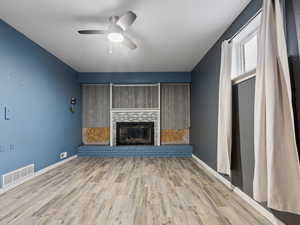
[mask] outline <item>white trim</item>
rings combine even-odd
[[[113,146],[113,129],[112,114],[112,106],[113,108],[112,103],[113,95],[112,97],[113,93],[113,87],[111,82],[110,84],[110,146]]]
[[[235,38],[239,36],[238,35],[242,32],[243,32],[244,29],[248,27],[247,26],[253,22],[253,19],[254,21],[257,17],[258,16],[261,14],[262,14],[262,8],[261,8],[254,14],[256,15],[254,15],[240,28],[229,40],[230,42],[234,41]]]
[[[159,82],[158,87],[158,110],[162,109],[161,108],[161,85]]]
[[[75,155],[73,156],[72,156],[64,160],[60,161],[45,168],[36,172],[35,175],[36,176],[42,175],[43,174],[59,166],[72,160],[77,158],[79,156]]]
[[[81,87],[88,86],[108,86],[111,84],[107,83],[100,83],[102,84],[96,83],[98,84],[80,84]]]
[[[258,42],[258,38],[257,38],[259,30],[259,27],[256,28],[256,29],[251,32],[244,38],[239,42],[240,52],[241,63],[240,67],[241,67],[239,71],[243,72],[241,73],[246,73],[250,71],[246,71],[246,67],[245,50],[245,46],[250,40],[256,36]],[[251,69],[250,72],[253,70],[257,69],[255,68],[253,69]]]
[[[130,86],[128,87],[135,86],[158,86],[158,84],[114,84],[112,85],[117,87],[118,85],[119,87],[126,86]]]
[[[234,193],[235,193],[245,201],[257,211],[271,222],[272,224],[277,225],[285,225],[284,223],[277,218],[269,211],[253,199],[237,187],[234,188]]]
[[[12,185],[5,188],[0,188],[0,195],[1,195],[14,188],[30,180],[47,172],[59,166],[76,158],[77,158],[77,155],[75,155],[63,160],[58,162],[36,172],[32,175],[26,178],[21,180],[22,181],[17,182]]]
[[[204,162],[193,154],[192,156],[194,160],[198,163],[207,170],[207,171],[221,182],[245,201],[251,206],[259,213],[271,222],[272,224],[277,225],[285,225],[284,223],[277,218],[269,211],[241,190],[237,187],[233,185],[221,175],[216,171],[209,166]]]
[[[234,85],[235,84],[236,84],[244,81],[252,77],[247,76],[247,74],[252,73],[255,68],[250,71],[245,71],[246,60],[245,57],[245,44],[257,35],[259,29],[259,25],[261,17],[261,11],[258,11],[240,30],[231,40],[233,44],[232,45],[233,50],[232,59],[232,72],[231,77]]]
[[[155,132],[154,143],[155,146],[160,146],[160,110],[158,109],[152,110],[154,109],[147,109],[149,110],[142,109],[138,109],[134,108],[129,110],[127,109],[123,110],[111,110],[111,117],[113,122],[111,124],[113,141],[111,143],[113,144],[110,146],[115,146],[116,144],[116,139],[115,141],[116,133],[116,127],[118,122],[154,122],[155,125],[154,134]],[[155,114],[155,119],[153,118],[150,119],[139,117],[138,121],[137,119],[134,115],[133,120],[126,119],[123,119],[119,120],[114,118],[116,114],[121,113],[127,113],[129,117],[133,114],[136,113],[140,114],[143,113],[152,113],[154,112]]]
[[[160,118],[161,115],[160,110],[160,97],[161,99],[160,92],[160,83],[146,84],[115,84],[111,83],[110,86],[110,146],[114,146],[115,145],[114,140],[115,133],[113,125],[114,125],[113,118],[114,113],[125,113],[144,112],[158,112],[157,124],[157,128],[155,132],[157,132],[157,137],[155,141],[155,145],[158,146],[160,145]],[[153,86],[158,88],[158,107],[156,108],[114,108],[113,105],[113,87],[117,87],[115,86],[127,86],[131,87],[138,86],[142,86],[146,87],[149,86]]]
[[[110,146],[113,146],[113,120],[112,122],[113,114],[112,116],[113,112],[114,111],[110,110]]]
[[[239,75],[233,79],[232,80],[232,85],[235,85],[247,80],[252,78],[256,76],[256,69],[254,69],[252,70],[247,72],[243,74]]]
[[[171,86],[178,85],[183,86],[181,85],[186,85],[190,86],[191,82],[185,82],[183,83],[180,82],[176,83],[162,83],[163,86]]]
[[[157,145],[160,146],[161,144],[160,132],[161,130],[161,85],[162,84],[158,83],[158,110],[159,114],[158,119],[158,126],[157,133],[158,131],[157,138]]]
[[[220,174],[210,167],[205,163],[193,154],[192,156],[193,158],[194,159],[203,167],[215,177],[220,181],[227,187],[232,191],[233,191],[234,187],[231,183],[231,182],[227,180]]]

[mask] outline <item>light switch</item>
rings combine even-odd
[[[5,109],[4,105],[1,105],[0,103],[0,120],[5,120]]]
[[[5,120],[11,120],[11,111],[6,105],[5,108]]]

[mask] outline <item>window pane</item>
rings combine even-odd
[[[244,66],[245,71],[243,72],[247,72],[256,68],[257,64],[257,35],[255,35],[248,41],[244,44],[244,62],[245,68]]]

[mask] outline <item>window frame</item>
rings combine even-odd
[[[232,56],[232,70],[231,79],[233,84],[237,84],[244,81],[252,78],[255,77],[256,73],[256,68],[249,70],[251,71],[246,71],[245,68],[246,64],[245,53],[245,44],[253,38],[254,36],[259,34],[259,28],[260,21],[255,21],[259,16],[261,20],[261,16],[262,14],[260,11],[258,14],[253,17],[251,22],[243,27],[240,33],[232,40],[233,46],[233,50],[234,52]],[[248,32],[247,29],[251,29]]]
[[[257,28],[254,30],[248,35],[243,39],[242,39],[240,43],[241,63],[240,74],[248,73],[250,71],[254,69],[246,70],[246,59],[245,50],[245,46],[253,37],[257,36],[259,32],[259,28]]]

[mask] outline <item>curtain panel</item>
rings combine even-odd
[[[258,61],[255,92],[254,138],[255,156],[254,187],[254,199],[261,202],[267,202],[268,207],[281,211],[285,211],[293,213],[300,214],[300,168],[295,136],[293,111],[289,69],[282,11],[279,0],[264,0],[261,24],[258,43]]]
[[[222,42],[221,65],[220,71],[219,90],[219,96],[218,119],[218,127],[217,150],[217,171],[224,174],[231,176],[231,159],[232,137],[232,91],[231,76],[232,54],[232,45],[227,41]]]

